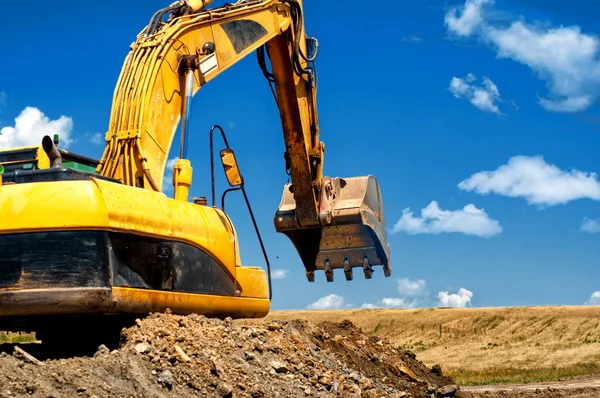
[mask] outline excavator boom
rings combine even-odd
[[[199,89],[240,60],[256,50],[262,71],[274,90],[275,100],[280,113],[285,146],[286,169],[290,175],[292,183],[285,186],[281,204],[274,218],[275,229],[290,238],[303,261],[309,281],[314,281],[314,270],[324,270],[328,280],[333,280],[333,269],[343,268],[347,279],[352,279],[352,267],[362,267],[367,278],[371,277],[373,265],[383,265],[385,277],[391,274],[389,246],[387,240],[381,192],[378,182],[373,176],[349,178],[323,178],[324,144],[320,141],[316,97],[315,61],[319,42],[305,35],[302,2],[298,0],[239,1],[224,7],[201,11],[209,2],[179,2],[157,12],[149,25],[141,32],[126,59],[115,91],[109,128],[106,136],[107,146],[97,171],[104,176],[122,180],[124,184],[160,191],[163,184],[162,177],[176,128],[183,114],[180,159],[187,159],[188,118],[191,98]],[[175,175],[179,174],[186,165],[176,164]],[[267,69],[267,56],[273,71]],[[176,185],[176,199],[180,196]],[[187,200],[186,193],[180,197]]]

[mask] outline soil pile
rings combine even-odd
[[[260,326],[237,324],[230,319],[220,320],[193,315],[184,317],[167,314],[153,314],[136,322],[136,326],[123,330],[121,348],[111,351],[102,345],[92,357],[77,357],[39,362],[20,353],[0,354],[0,397],[28,396],[41,397],[107,397],[308,397],[462,397],[452,379],[443,376],[440,367],[429,368],[416,359],[414,354],[392,346],[385,340],[365,335],[349,321],[313,325],[304,320],[284,322],[265,322]]]

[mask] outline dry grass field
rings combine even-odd
[[[387,339],[394,344],[415,352],[418,358],[429,366],[439,364],[461,384],[473,384],[553,380],[561,377],[600,373],[600,307],[531,307],[452,309],[381,309],[301,311],[273,311],[267,319],[289,320],[295,318],[305,318],[314,323],[330,320],[337,321],[348,318],[364,331]]]

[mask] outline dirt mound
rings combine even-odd
[[[365,335],[349,321],[313,325],[304,320],[284,322],[266,322],[259,326],[246,325],[194,315],[185,317],[166,314],[153,314],[136,322],[136,326],[123,330],[121,348],[111,351],[102,345],[93,357],[82,357],[35,362],[19,355],[0,354],[0,397],[26,396],[43,397],[83,396],[154,397],[304,397],[425,397],[460,396],[451,378],[443,376],[440,368],[430,369],[415,359],[414,354],[392,346],[380,338]]]

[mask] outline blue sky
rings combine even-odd
[[[210,196],[208,132],[213,123],[223,125],[234,147],[275,273],[273,308],[337,308],[371,306],[432,307],[443,305],[480,307],[493,306],[600,304],[599,181],[600,118],[597,111],[600,92],[600,22],[596,19],[600,5],[590,1],[483,0],[400,2],[367,7],[356,1],[304,2],[307,33],[320,41],[318,107],[322,140],[326,143],[325,175],[345,177],[372,174],[380,180],[384,196],[393,268],[393,276],[384,279],[379,267],[370,281],[358,273],[351,283],[336,273],[336,283],[327,283],[322,272],[315,283],[307,283],[299,257],[286,237],[275,232],[272,221],[287,179],[284,168],[282,132],[277,109],[253,54],[208,84],[194,97],[190,149],[194,180],[191,196]],[[127,4],[111,0],[78,6],[53,2],[29,1],[27,16],[16,2],[4,2],[0,7],[5,32],[0,38],[0,147],[38,142],[45,133],[60,132],[67,149],[99,158],[102,153],[114,86],[129,46],[154,12],[169,3],[155,0]],[[243,263],[265,265],[241,195],[231,195],[226,206],[238,230]],[[179,136],[175,137],[170,158],[177,156]]]

